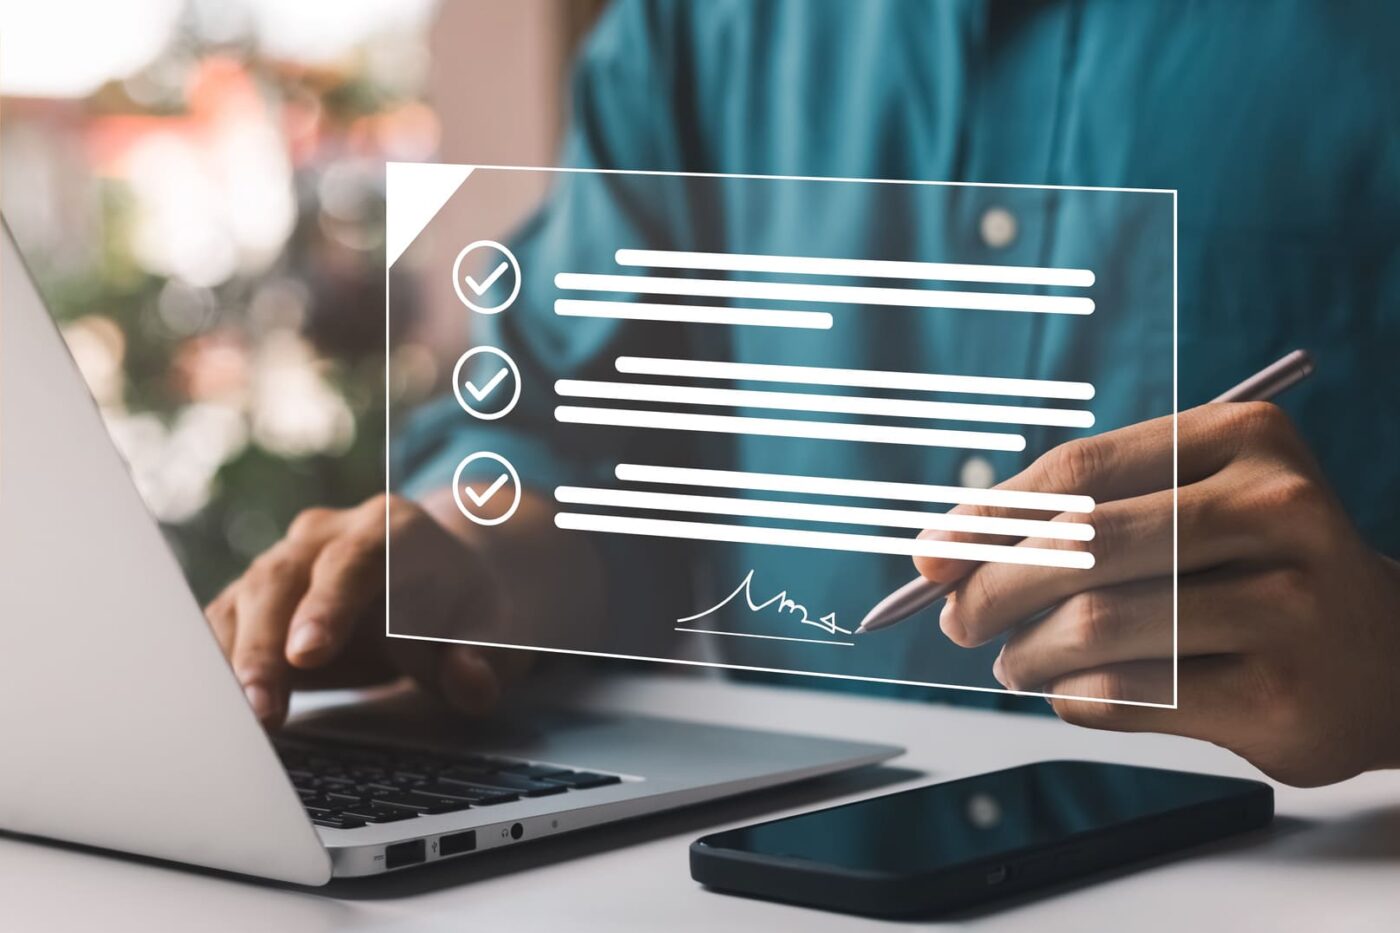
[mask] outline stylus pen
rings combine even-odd
[[[961,581],[938,583],[918,576],[882,600],[870,610],[854,633],[865,634],[895,625],[947,596]],[[1310,375],[1314,370],[1314,360],[1307,351],[1299,349],[1291,352],[1219,396],[1212,402],[1239,402],[1268,400]]]

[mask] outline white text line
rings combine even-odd
[[[555,287],[565,290],[782,301],[833,303],[914,308],[976,310],[1087,315],[1094,311],[1094,300],[1086,297],[1017,294],[821,284],[789,283],[578,273],[556,273]]]
[[[557,380],[554,391],[560,396],[627,401],[774,409],[921,419],[971,421],[1084,428],[1093,427],[1094,417],[1091,412],[1060,409],[834,395],[580,380]]]
[[[557,299],[554,306],[555,314],[562,316],[669,322],[777,327],[818,330],[830,330],[833,325],[833,317],[829,312],[740,308],[570,299]]]
[[[564,504],[690,512],[700,514],[739,516],[924,530],[928,529],[1046,539],[1087,541],[1093,538],[1093,526],[1083,522],[1031,520],[907,510],[893,510],[851,506],[747,499],[615,489],[562,486],[555,489],[555,499]]]
[[[1091,553],[1079,550],[999,545],[829,532],[576,513],[560,512],[555,515],[555,523],[560,529],[637,535],[651,537],[795,547],[851,552],[933,557],[960,560],[1080,569],[1093,568],[1095,560]]]
[[[619,481],[755,490],[996,507],[1055,512],[1091,513],[1096,504],[1091,496],[950,486],[830,477],[629,464],[619,464],[614,471]]]
[[[753,417],[569,406],[555,407],[555,420],[565,423],[779,437],[1018,452],[1024,450],[1026,442],[1022,435],[863,424],[789,420]]]
[[[1094,272],[1086,269],[989,265],[910,261],[806,257],[772,255],[630,249],[618,249],[615,254],[616,263],[623,266],[674,269],[838,276],[978,282],[979,283],[1087,287],[1095,284]]]
[[[623,374],[772,382],[917,391],[1010,395],[1032,397],[1087,400],[1094,398],[1094,387],[1089,383],[1043,380],[847,369],[791,365],[638,357],[624,356],[615,359],[615,369]]]

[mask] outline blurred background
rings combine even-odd
[[[350,505],[383,489],[384,360],[383,165],[386,159],[551,165],[563,119],[569,59],[607,0],[46,0],[42,3],[0,0],[0,205],[152,511],[161,521],[201,600],[211,598],[308,505]],[[410,319],[393,321],[391,405],[411,406],[443,388],[460,343],[461,305],[424,298]],[[504,236],[527,215],[541,191],[503,191],[485,221]]]

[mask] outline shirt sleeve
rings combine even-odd
[[[626,176],[559,173],[541,209],[508,244],[519,262],[522,288],[518,299],[506,311],[474,320],[470,344],[497,346],[509,354],[520,370],[521,398],[514,411],[496,423],[468,418],[449,393],[412,414],[392,448],[394,485],[399,493],[419,498],[450,483],[457,464],[471,452],[487,450],[500,454],[516,466],[522,486],[550,499],[557,485],[614,485],[613,466],[620,462],[686,462],[685,439],[654,437],[677,432],[607,431],[554,422],[553,382],[560,378],[607,379],[615,357],[644,349],[646,355],[685,356],[683,330],[677,325],[606,320],[558,319],[552,310],[555,272],[597,270],[612,266],[614,250],[627,244],[682,248],[689,218],[682,199],[637,197]],[[572,120],[563,145],[562,164],[577,168],[683,169],[676,121],[686,119],[678,104],[684,95],[670,93],[666,49],[678,33],[663,4],[625,2],[614,5],[595,30],[579,60],[572,81]],[[633,655],[645,642],[634,630],[654,592],[690,588],[686,543],[597,534],[593,539],[603,556],[613,646]]]

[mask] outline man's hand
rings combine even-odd
[[[282,723],[292,687],[365,686],[406,674],[462,711],[482,714],[494,704],[505,676],[514,675],[530,656],[522,652],[490,652],[477,648],[387,638],[384,631],[386,525],[393,542],[391,593],[395,613],[411,614],[416,632],[470,633],[484,641],[501,641],[509,610],[494,566],[467,539],[452,533],[421,507],[402,498],[378,496],[351,510],[309,509],[296,518],[285,537],[260,557],[207,608],[207,619],[258,717],[271,728]]]
[[[1167,709],[1059,698],[1051,701],[1059,717],[1082,726],[1129,731],[1159,731],[1205,739],[1233,750],[1276,779],[1301,786],[1334,782],[1368,769],[1400,765],[1400,565],[1370,550],[1354,530],[1286,416],[1267,403],[1210,404],[1179,415],[1179,526],[1178,709]],[[939,626],[954,643],[969,647],[1009,635],[992,671],[1007,688],[1076,697],[1172,702],[1172,418],[1165,418],[1063,445],[1044,456],[1001,488],[1091,495],[1098,505],[1091,515],[1060,515],[1056,521],[1091,521],[1096,534],[1090,543],[1028,539],[1027,546],[1089,548],[1096,566],[1085,571],[916,557],[919,572],[932,580],[963,580],[943,609]],[[966,535],[926,530],[923,538],[965,541]],[[954,512],[1000,516],[1004,510],[960,506]]]

